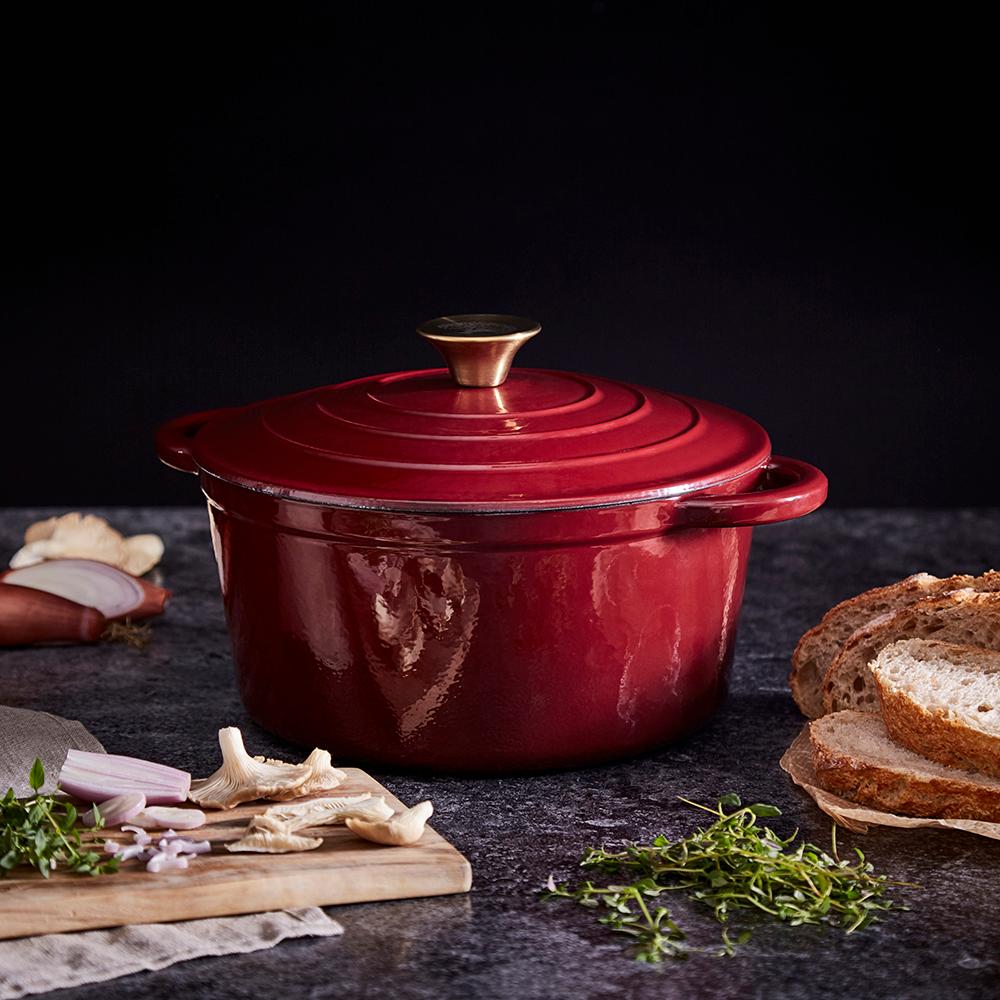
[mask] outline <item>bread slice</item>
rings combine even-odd
[[[812,719],[823,715],[823,679],[839,649],[854,632],[875,618],[933,596],[939,596],[958,589],[972,587],[989,577],[995,577],[995,586],[977,588],[1000,590],[1000,574],[991,572],[980,578],[963,575],[941,578],[925,573],[919,573],[887,586],[871,589],[838,604],[827,612],[818,624],[805,633],[799,641],[793,654],[789,683],[794,700],[804,715]]]
[[[827,713],[849,709],[876,712],[881,708],[868,665],[884,647],[904,638],[932,638],[936,640],[991,649],[1000,649],[1000,593],[981,593],[968,588],[941,597],[928,599],[873,620],[852,635],[834,658],[824,680],[824,707]]]
[[[1000,822],[1000,779],[930,761],[893,742],[881,718],[873,713],[842,711],[809,723],[809,736],[817,779],[824,788],[856,803],[899,814],[932,818],[976,819]]]
[[[1000,779],[1000,652],[930,640],[909,639],[897,642],[882,649],[870,666],[882,707],[882,716],[888,731],[895,741],[928,758],[950,766],[974,769]]]

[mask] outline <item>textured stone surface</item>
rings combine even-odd
[[[700,957],[654,969],[625,959],[619,945],[581,907],[536,901],[535,892],[550,873],[567,878],[584,845],[687,832],[698,819],[675,796],[707,800],[728,789],[782,807],[781,831],[799,826],[809,839],[826,843],[830,823],[779,771],[777,759],[803,724],[785,688],[788,657],[796,639],[832,602],[919,570],[940,574],[980,571],[1000,563],[1000,511],[825,511],[793,523],[756,532],[730,700],[708,728],[668,750],[632,762],[559,774],[498,779],[434,778],[375,772],[405,802],[431,797],[436,805],[435,826],[471,858],[476,885],[469,896],[339,907],[335,913],[347,929],[343,939],[287,942],[267,953],[196,961],[61,995],[74,998],[248,996],[441,998],[662,997],[919,997],[995,995],[1000,967],[1000,935],[994,918],[1000,885],[1000,845],[945,831],[877,831],[863,838],[842,834],[841,843],[861,845],[879,869],[924,887],[906,894],[914,909],[850,938],[830,929],[761,927],[733,960]],[[200,508],[104,511],[124,530],[161,532],[168,546],[162,577],[177,594],[146,652],[111,646],[0,652],[0,702],[81,718],[112,752],[150,755],[202,774],[215,767],[215,730],[226,723],[244,726],[250,747],[277,757],[297,752],[247,720],[236,695],[205,515]],[[14,551],[21,529],[41,511],[10,510],[0,513],[0,555]],[[717,930],[706,917],[678,901],[676,910],[697,941],[716,943]]]

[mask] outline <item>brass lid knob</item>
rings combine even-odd
[[[443,356],[456,383],[466,387],[495,387],[501,385],[507,377],[515,354],[524,343],[541,330],[539,322],[522,317],[492,314],[463,314],[441,317],[421,324],[416,328],[419,334],[434,344]]]

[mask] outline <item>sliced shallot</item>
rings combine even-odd
[[[190,808],[153,807],[146,808],[132,818],[132,824],[145,829],[174,829],[189,830],[198,828],[204,825],[206,820],[205,814],[201,810]]]
[[[105,827],[117,826],[131,820],[146,807],[146,796],[141,792],[129,792],[106,800],[97,804],[97,809]],[[90,809],[81,816],[81,821],[85,826],[92,827],[96,819],[94,809]]]
[[[146,871],[153,873],[158,873],[169,870],[183,869],[187,869],[189,865],[189,861],[188,856],[181,854],[172,855],[162,851],[154,854],[148,861],[146,865]]]
[[[104,853],[113,856],[121,862],[135,859],[146,862],[147,871],[154,873],[175,869],[187,869],[189,857],[211,852],[211,844],[208,840],[192,841],[179,836],[172,830],[166,831],[164,836],[154,848],[150,836],[145,830],[134,826],[122,826],[123,831],[132,831],[134,836],[132,844],[122,844],[109,839],[104,844]]]
[[[147,846],[139,844],[123,845],[110,840],[105,842],[104,848],[104,852],[115,857],[120,861],[125,861],[137,858],[145,861],[147,856],[151,854],[150,850]]]
[[[196,841],[178,837],[168,840],[165,839],[160,841],[160,850],[166,850],[166,845],[170,845],[171,850],[179,854],[187,854],[194,855],[211,852],[211,843],[207,840],[202,840]]]
[[[59,786],[66,792],[87,802],[98,802],[129,793],[142,792],[148,805],[156,805],[183,802],[187,799],[190,787],[190,774],[168,766],[125,756],[113,755],[70,749],[58,779]]]
[[[8,571],[2,575],[3,582],[52,594],[97,610],[110,622],[127,618],[135,621],[162,614],[171,591],[156,586],[105,563],[84,559],[56,559]]]

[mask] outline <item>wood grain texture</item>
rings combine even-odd
[[[189,869],[155,875],[145,872],[143,862],[127,861],[118,873],[97,878],[57,872],[48,881],[33,871],[18,872],[0,880],[0,939],[139,923],[164,922],[315,905],[326,905],[468,892],[471,886],[471,867],[464,856],[429,826],[417,846],[386,847],[360,840],[342,826],[315,828],[301,833],[324,838],[322,846],[312,851],[281,855],[229,853],[222,845],[238,839],[252,816],[275,804],[259,802],[207,813],[207,825],[184,836],[213,841],[213,853],[192,858]],[[405,807],[365,771],[346,767],[347,780],[330,795],[365,793],[380,795],[397,811]],[[107,836],[129,842],[131,835],[112,830]]]

